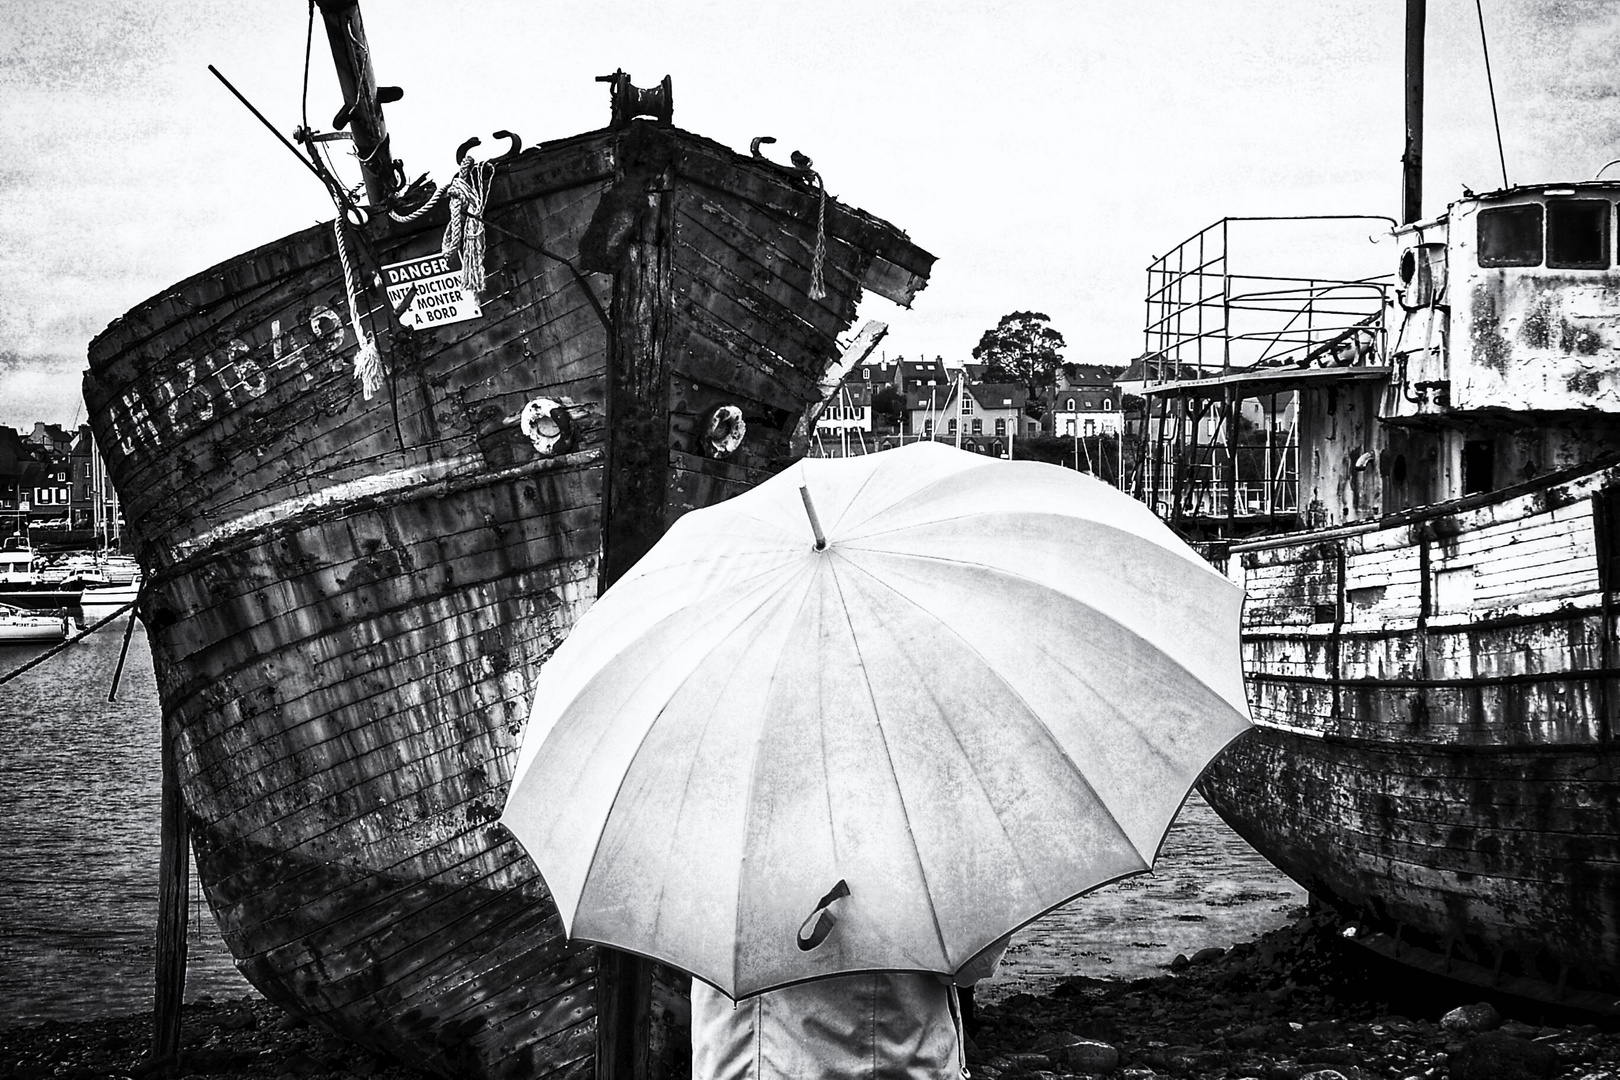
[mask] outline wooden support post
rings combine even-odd
[[[1242,402],[1232,387],[1228,386],[1226,390],[1226,407],[1225,426],[1228,472],[1227,493],[1228,499],[1226,519],[1227,540],[1234,536],[1238,493],[1238,412]]]
[[[172,1063],[178,1055],[186,968],[190,842],[188,816],[182,801],[172,735],[165,721],[160,741],[161,775],[161,837],[159,863],[159,905],[156,935],[154,1022],[151,1055],[155,1062]]]
[[[1615,542],[1620,533],[1620,521],[1616,512],[1620,489],[1609,487],[1592,495],[1592,522],[1601,600],[1598,631],[1599,637],[1601,674],[1596,683],[1596,728],[1598,743],[1606,745],[1612,741],[1611,700],[1612,669],[1614,661],[1614,610],[1613,599],[1616,586],[1616,570],[1620,563],[1620,553]]]
[[[1334,566],[1335,585],[1334,616],[1329,644],[1329,658],[1332,693],[1330,717],[1336,724],[1344,720],[1342,672],[1342,631],[1346,616],[1346,592],[1345,585],[1347,560],[1344,540],[1334,542],[1335,561]]]

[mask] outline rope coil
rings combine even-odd
[[[364,399],[370,401],[381,387],[385,373],[381,357],[375,342],[366,335],[361,319],[358,300],[358,288],[348,252],[345,237],[343,216],[341,212],[334,220],[334,229],[339,257],[344,278],[347,301],[359,348],[354,359],[353,375],[360,383]]]
[[[811,299],[822,299],[827,295],[824,282],[823,268],[826,248],[825,233],[825,217],[826,199],[825,186],[820,173],[812,170],[811,174],[816,182],[819,196],[816,243],[812,261],[811,280],[808,294]]]
[[[461,161],[457,175],[443,186],[438,186],[425,202],[414,211],[403,215],[390,210],[389,215],[395,222],[408,223],[425,215],[447,196],[450,200],[450,218],[441,245],[442,253],[458,253],[461,258],[464,287],[476,295],[483,293],[486,283],[484,262],[486,239],[483,215],[494,172],[494,165],[488,162],[478,163],[468,156]]]

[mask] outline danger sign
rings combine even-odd
[[[481,310],[475,295],[463,288],[461,256],[456,252],[450,252],[383,266],[383,276],[389,303],[397,311],[410,300],[399,316],[401,324],[417,329],[469,320],[481,316]]]

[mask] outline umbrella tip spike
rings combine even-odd
[[[818,551],[823,550],[828,546],[807,486],[801,485],[799,490],[804,504],[815,539],[815,547]]]

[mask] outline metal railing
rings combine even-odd
[[[1384,347],[1383,315],[1392,275],[1352,278],[1245,273],[1233,265],[1231,249],[1234,227],[1249,223],[1307,223],[1377,221],[1394,225],[1393,219],[1371,215],[1321,215],[1276,217],[1227,217],[1196,233],[1149,265],[1144,332],[1146,354],[1157,366],[1160,380],[1219,375],[1260,366],[1278,366],[1299,362],[1348,337],[1370,339],[1370,347],[1381,355]]]
[[[1148,266],[1143,362],[1147,405],[1136,415],[1143,456],[1134,491],[1167,521],[1222,535],[1282,524],[1300,513],[1296,394],[1274,382],[1259,390],[1241,375],[1299,368],[1377,365],[1387,352],[1386,317],[1394,275],[1348,276],[1254,272],[1234,259],[1234,238],[1273,225],[1272,242],[1295,248],[1293,257],[1318,266],[1335,253],[1327,244],[1309,242],[1311,236],[1354,226],[1374,222],[1393,228],[1393,219],[1375,215],[1227,217],[1194,234]],[[1188,380],[1240,376],[1212,385],[1188,386]]]

